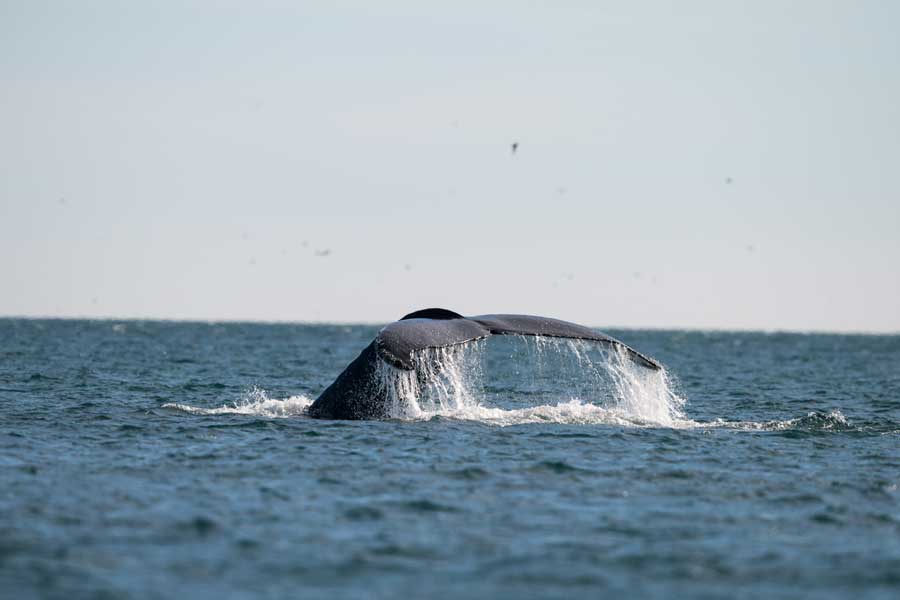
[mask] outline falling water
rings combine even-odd
[[[430,418],[436,416],[487,421],[499,424],[512,424],[547,421],[646,424],[671,426],[684,419],[682,411],[684,400],[675,393],[665,369],[651,370],[634,363],[622,347],[603,345],[587,341],[530,336],[516,336],[488,352],[486,341],[423,350],[413,355],[414,370],[402,370],[383,362],[379,364],[379,380],[388,399],[388,413],[391,418],[407,420]],[[500,361],[509,370],[509,358],[514,366],[512,372],[484,374]],[[512,396],[529,398],[533,401],[530,406],[509,404]],[[498,361],[495,352],[505,354]]]

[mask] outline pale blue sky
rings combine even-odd
[[[545,314],[598,326],[900,331],[900,3],[892,2],[410,2],[0,2],[0,315],[91,316],[274,320],[388,321],[418,307],[441,306],[465,313],[514,312]]]

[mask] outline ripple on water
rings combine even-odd
[[[0,409],[0,595],[11,589],[14,597],[393,597],[405,591],[423,597],[777,597],[894,597],[900,580],[898,490],[900,337],[779,335],[627,331],[619,336],[664,361],[682,378],[678,393],[691,401],[676,418],[659,386],[629,387],[626,394],[591,394],[590,384],[573,391],[579,368],[556,370],[556,350],[545,346],[545,371],[527,368],[524,353],[488,354],[497,381],[470,405],[421,404],[424,416],[374,423],[323,422],[306,418],[309,390],[320,391],[367,344],[378,328],[239,324],[129,323],[127,336],[110,345],[110,324],[77,321],[9,324],[0,318],[0,386]]]
[[[448,473],[446,474],[453,478],[472,481],[487,478],[490,474],[488,471],[482,468],[473,466],[474,467],[465,467],[460,469],[446,472]]]
[[[381,510],[372,506],[354,506],[343,511],[343,516],[350,521],[378,521],[384,519],[385,515]]]
[[[441,512],[459,512],[459,509],[450,505],[441,503],[428,499],[418,499],[401,503],[401,506],[411,511],[416,512],[430,513]]]
[[[565,474],[586,473],[590,471],[572,465],[567,462],[560,460],[552,460],[550,461],[540,461],[535,464],[528,470],[532,472],[542,472],[558,474]]]

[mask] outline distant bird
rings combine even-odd
[[[726,177],[725,182],[727,184],[731,184],[733,183],[733,179],[730,177]]]
[[[513,142],[511,145],[511,152],[512,154],[516,154],[519,144],[518,142]]]
[[[316,250],[315,252],[315,256],[320,257],[325,257],[331,254],[331,250],[329,249],[325,249],[323,250]]]

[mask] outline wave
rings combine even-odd
[[[587,425],[603,425],[633,428],[704,429],[726,429],[743,431],[790,432],[837,432],[858,430],[840,411],[822,412],[811,412],[804,416],[789,419],[758,422],[750,421],[729,421],[722,419],[699,421],[684,418],[670,420],[664,424],[615,408],[610,408],[577,399],[519,409],[504,409],[477,404],[454,409],[423,411],[418,416],[390,417],[402,421],[427,421],[437,419],[446,419],[477,422],[497,427],[536,424]],[[300,395],[281,399],[269,398],[264,390],[254,389],[243,399],[232,404],[211,408],[198,407],[176,403],[164,403],[161,407],[199,416],[238,415],[272,418],[308,418],[307,411],[314,399]]]
[[[314,402],[311,398],[301,395],[280,399],[269,398],[265,390],[258,388],[252,388],[239,400],[230,405],[213,408],[205,408],[175,403],[162,404],[162,408],[172,409],[194,415],[226,415],[230,414],[281,418],[306,416],[308,407]]]
[[[700,424],[706,427],[719,427],[753,431],[807,431],[811,432],[824,431],[848,431],[856,429],[844,415],[838,409],[827,412],[813,411],[804,416],[783,420],[776,420],[759,422],[747,421],[727,421],[722,419]]]

